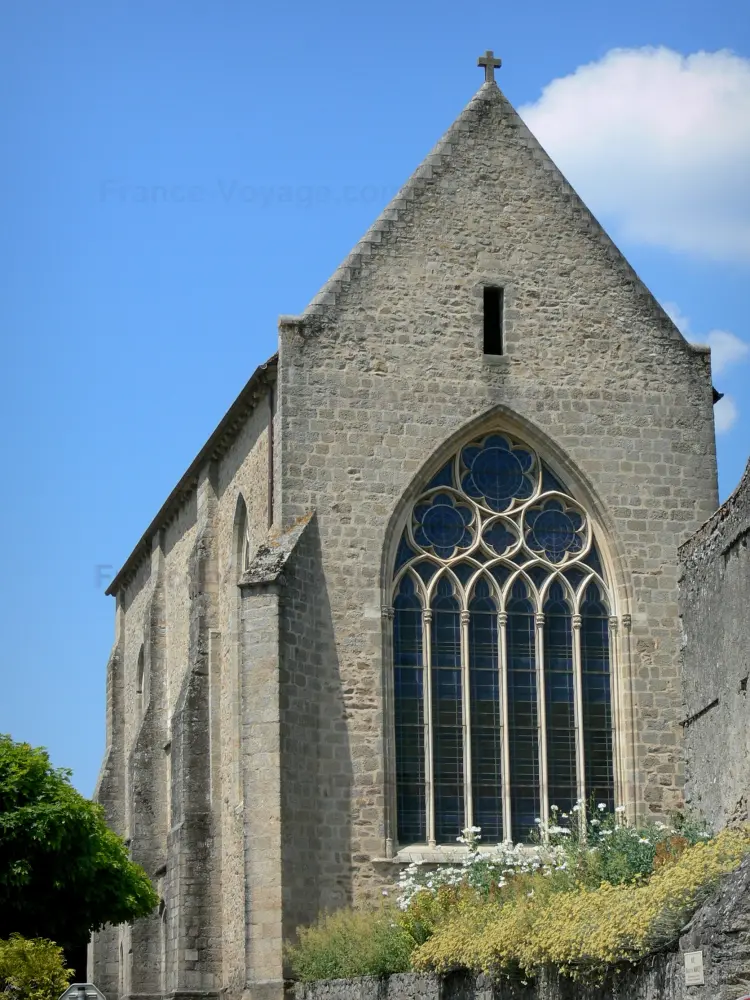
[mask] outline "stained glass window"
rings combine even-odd
[[[464,826],[480,826],[483,843],[526,840],[539,822],[549,818],[551,805],[568,814],[577,800],[593,798],[613,808],[616,800],[610,654],[611,599],[589,516],[533,450],[504,432],[495,432],[463,446],[428,482],[411,510],[394,558],[393,623],[393,666],[397,844],[453,844]]]
[[[575,695],[572,615],[561,583],[553,583],[544,606],[545,690],[549,804],[557,806],[560,813],[570,813],[577,800],[575,721]]]
[[[433,734],[432,735],[436,838],[440,842],[449,842],[464,825],[463,778],[464,772],[460,609],[450,581],[444,577],[439,582],[432,603],[431,653]]]
[[[403,843],[418,842],[425,839],[425,763],[422,628],[422,608],[412,580],[407,575],[403,580],[394,601],[394,670],[398,838]]]
[[[494,841],[503,840],[501,777],[502,747],[502,719],[500,709],[500,687],[497,604],[491,595],[488,583],[483,580],[477,586],[469,606],[469,669],[472,778],[473,825],[481,826],[484,836]]]
[[[511,829],[513,841],[525,840],[535,826],[535,820],[540,814],[540,781],[538,735],[537,677],[535,650],[535,627],[534,606],[528,598],[526,585],[520,581],[513,586],[508,607],[507,632],[508,720],[510,751],[510,772],[509,777],[512,817]]]
[[[581,609],[582,613],[581,645],[585,774],[586,785],[590,796],[614,809],[614,784],[611,765],[612,755],[612,724],[608,616],[597,585],[593,583],[587,587]]]

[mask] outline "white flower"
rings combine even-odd
[[[579,812],[581,808],[582,807],[578,804],[577,804],[572,807],[572,811],[575,812]]]
[[[605,803],[598,803],[596,808],[600,811],[606,811],[607,807]]]
[[[615,808],[615,812],[618,813],[623,813],[626,811],[626,807],[624,805],[620,805]]]

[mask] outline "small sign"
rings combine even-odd
[[[67,989],[58,1000],[107,1000],[99,989],[93,984],[89,983],[73,983]]]
[[[703,951],[697,951],[693,952],[684,952],[685,972],[685,985],[704,985],[703,956]]]

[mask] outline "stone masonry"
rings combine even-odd
[[[686,800],[694,811],[701,813],[714,828],[747,821],[750,790],[750,733],[747,726],[750,664],[750,475],[750,464],[735,492],[681,549],[680,609],[683,632],[682,676],[685,705],[683,722],[687,760]]]
[[[658,817],[683,803],[682,702],[679,679],[678,548],[717,508],[717,492],[709,353],[686,342],[552,163],[491,79],[487,81],[431,154],[302,315],[280,319],[279,354],[258,369],[157,515],[109,589],[116,599],[116,639],[107,670],[107,748],[97,792],[111,823],[153,878],[162,900],[158,913],[131,928],[106,928],[91,945],[91,975],[110,1000],[153,997],[281,997],[284,975],[283,942],[317,913],[374,894],[403,864],[395,833],[393,731],[389,700],[391,578],[395,549],[411,500],[455,447],[488,429],[502,429],[533,446],[593,518],[616,606],[611,609],[620,797],[631,817]],[[482,295],[487,284],[504,288],[504,354],[483,355]]]

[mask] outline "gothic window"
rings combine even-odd
[[[144,648],[142,644],[139,651],[136,672],[136,691],[137,709],[140,717],[143,713],[145,698],[145,676],[144,653]]]
[[[481,826],[483,842],[527,840],[538,819],[548,819],[552,804],[568,813],[579,799],[615,804],[610,652],[611,603],[589,516],[531,448],[496,432],[466,445],[434,476],[411,509],[397,550],[393,583],[393,645],[397,835],[399,844],[451,844],[464,826]]]
[[[242,701],[241,638],[242,626],[242,595],[238,585],[234,593],[234,599],[230,607],[229,635],[230,639],[230,675],[232,688],[230,703],[232,737],[235,747],[240,747],[242,738],[242,726],[240,708]],[[241,492],[237,498],[235,510],[232,559],[234,583],[238,584],[251,563],[251,553],[249,521],[246,503]],[[231,793],[234,806],[239,807],[243,799],[241,760],[241,753],[235,752],[232,757]]]
[[[164,899],[160,901],[159,915],[160,917],[160,970],[161,990],[163,995],[167,994],[169,986],[168,978],[168,912]]]
[[[251,551],[249,523],[246,504],[244,498],[240,493],[238,497],[235,513],[235,548],[234,555],[237,578],[248,569],[251,559]]]

